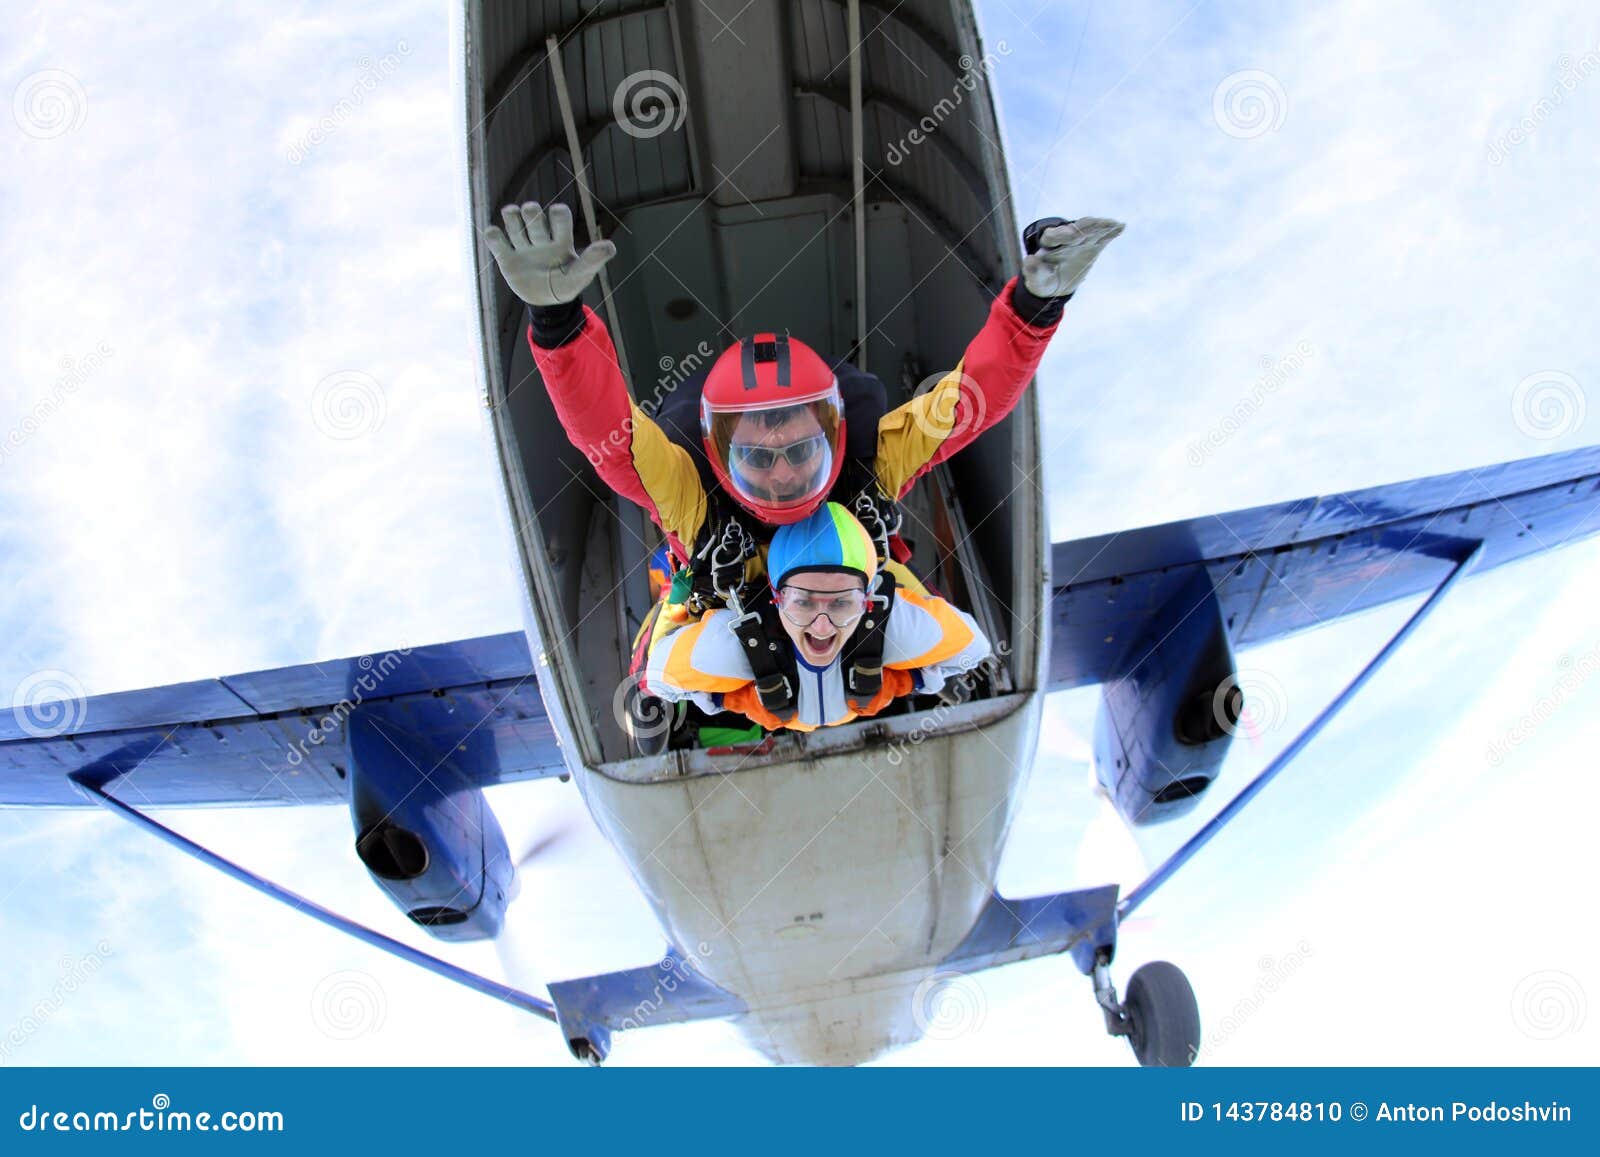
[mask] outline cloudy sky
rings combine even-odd
[[[12,105],[0,175],[0,571],[0,699],[42,671],[66,672],[92,694],[517,629],[521,619],[474,368],[446,14],[434,4],[168,8],[85,3],[13,13],[0,64]],[[1040,371],[1052,533],[1057,540],[1570,449],[1600,441],[1593,319],[1600,264],[1590,203],[1600,180],[1600,12],[1581,2],[1506,10],[1439,5],[978,2],[998,86],[1019,222],[1050,214],[1115,216],[1129,223],[1075,302]],[[1297,765],[1124,932],[1118,967],[1169,957],[1195,981],[1213,1063],[1597,1063],[1589,996],[1600,991],[1600,944],[1586,890],[1594,876],[1595,742],[1600,629],[1592,597],[1600,546],[1592,541],[1476,579],[1451,598]],[[0,811],[0,1038],[27,1023],[0,1063],[545,1063],[566,1055],[544,1026],[308,924],[106,816]],[[646,962],[660,945],[649,916],[566,785],[535,782],[492,793],[515,847],[567,833],[526,875],[513,961],[548,977]],[[1011,895],[1133,878],[1185,833],[1124,836],[1088,792],[1085,747],[1097,700],[1090,689],[1056,697],[1001,881]],[[1125,1063],[1128,1050],[1104,1038],[1086,981],[1058,959],[982,975],[966,1031],[894,1054],[892,1063]],[[174,823],[325,903],[420,943],[359,869],[341,810],[183,813]],[[1243,784],[1347,680],[1411,609],[1409,603],[1244,655],[1276,691],[1270,716],[1231,755],[1223,786]],[[725,1025],[647,1031],[618,1042],[617,1063],[749,1063]],[[507,961],[478,945],[448,956],[493,973]],[[1293,355],[1296,368],[1264,388],[1262,367]],[[368,399],[353,428],[339,397]]]

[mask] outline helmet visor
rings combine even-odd
[[[741,410],[716,410],[708,407],[704,416],[708,449],[737,497],[748,503],[777,511],[810,503],[827,489],[840,448],[841,408],[836,386],[830,394],[808,401]]]

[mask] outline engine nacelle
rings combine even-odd
[[[461,774],[451,756],[435,753],[433,745],[360,707],[349,717],[351,808],[358,856],[379,885],[410,919],[440,939],[456,941],[494,938],[499,932],[513,888],[515,870],[502,829],[482,793]]]
[[[1218,774],[1243,708],[1229,637],[1206,570],[1201,566],[1167,598],[1143,634],[1125,650],[1123,674],[1105,683],[1094,731],[1095,773],[1125,821],[1142,826],[1175,818],[1192,811]]]

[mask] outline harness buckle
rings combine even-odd
[[[780,673],[763,679],[756,679],[756,687],[758,695],[764,705],[775,704],[777,709],[786,709],[794,703],[794,689],[788,678]],[[767,710],[774,710],[774,706],[769,706]]]
[[[863,489],[856,497],[852,505],[854,514],[867,530],[877,550],[880,566],[890,558],[889,539],[899,528],[901,517],[898,508],[893,510],[893,521],[886,517],[881,504],[875,500],[869,489]]]
[[[697,556],[707,560],[710,572],[713,592],[732,608],[739,610],[738,590],[743,586],[745,563],[755,552],[756,547],[754,541],[737,519],[729,518],[724,524],[720,537],[707,539]]]

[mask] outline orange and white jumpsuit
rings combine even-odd
[[[912,693],[936,693],[950,677],[972,670],[991,655],[991,644],[972,617],[939,597],[897,588],[894,606],[884,626],[882,689],[860,712],[847,703],[841,654],[825,667],[815,667],[796,652],[798,692],[795,714],[785,719],[764,709],[755,688],[755,676],[740,641],[731,628],[734,612],[715,608],[692,623],[660,638],[650,652],[644,681],[652,694],[666,701],[689,700],[706,712],[734,711],[772,731],[783,727],[808,731],[880,712],[891,700]]]

